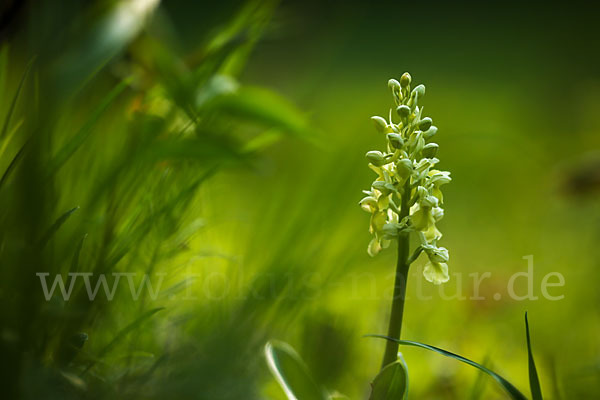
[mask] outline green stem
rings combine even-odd
[[[410,238],[408,233],[401,233],[398,239],[398,254],[391,311],[387,336],[393,339],[400,339],[402,324],[407,281],[410,264],[409,260]],[[382,364],[382,368],[396,360],[398,351],[399,344],[392,340],[387,340]],[[408,179],[404,187],[401,202],[401,212],[399,218],[401,220],[409,214],[408,204],[410,193],[410,184]]]

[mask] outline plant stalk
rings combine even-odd
[[[402,324],[408,273],[410,265],[409,261],[410,241],[409,233],[401,233],[398,239],[398,248],[396,272],[394,284],[394,290],[387,337],[394,339],[400,339]],[[397,360],[397,356],[399,345],[396,341],[387,340],[382,364],[382,368],[391,363]],[[404,189],[401,200],[401,206],[399,218],[401,220],[409,214],[409,209],[408,205],[410,194],[410,179],[404,184]]]

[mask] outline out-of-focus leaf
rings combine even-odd
[[[212,163],[216,161],[229,161],[242,159],[242,155],[235,145],[231,143],[224,137],[219,137],[211,135],[201,135],[200,137],[192,139],[167,139],[158,141],[149,146],[146,152],[149,161],[178,160],[192,160],[203,163]]]
[[[282,136],[281,132],[278,130],[267,130],[250,140],[244,145],[243,150],[246,153],[250,153],[257,152],[266,148],[272,145],[280,140]]]
[[[27,147],[28,141],[26,141],[13,158],[12,160],[5,171],[0,179],[0,190],[6,181],[7,181],[10,174],[14,169],[20,159],[22,158],[25,151]]]
[[[50,163],[48,170],[49,175],[53,174],[62,167],[67,160],[75,153],[90,135],[93,127],[97,122],[102,114],[106,111],[109,106],[126,87],[129,84],[130,80],[125,80],[120,83],[104,97],[97,108],[92,112],[87,120],[75,135],[58,151],[56,155]]]
[[[74,253],[72,260],[70,272],[78,272],[79,268],[79,261],[82,248],[85,240],[87,236],[87,234],[85,234],[81,239],[78,244]]]
[[[477,400],[481,399],[484,391],[486,382],[485,375],[483,372],[478,372],[475,381],[470,389],[469,400]],[[490,357],[487,355],[481,365],[489,365],[489,361]]]
[[[366,335],[369,337],[375,337],[393,341],[403,345],[418,347],[426,349],[457,360],[474,367],[480,370],[488,375],[498,382],[503,387],[513,400],[528,400],[515,386],[499,375],[480,364],[461,356],[439,348],[418,342],[402,340],[399,340],[382,335]]]
[[[79,88],[99,71],[104,65],[125,48],[128,43],[136,36],[143,27],[146,20],[159,3],[159,0],[130,0],[116,3],[112,9],[91,26],[90,31],[80,33],[81,39],[67,50],[65,56],[57,60],[53,78],[61,91],[68,93]]]
[[[43,248],[48,242],[51,238],[60,228],[73,213],[79,209],[79,205],[69,210],[59,217],[52,225],[40,240],[38,244],[39,248]]]
[[[265,354],[270,371],[274,376],[284,391],[288,399],[293,400],[323,400],[327,399],[325,391],[318,386],[311,376],[307,367],[292,347],[286,343],[277,341],[269,341],[265,347]]]
[[[95,365],[97,361],[103,357],[121,340],[129,333],[134,330],[138,327],[148,319],[158,312],[164,309],[164,307],[159,307],[150,310],[144,313],[120,331],[117,334],[107,345],[98,352],[96,359],[90,362],[83,372],[84,374]]]
[[[13,97],[8,111],[5,117],[4,123],[1,131],[0,132],[0,138],[3,138],[8,130],[10,124],[11,118],[13,114],[21,91],[31,68],[35,60],[36,59],[32,59],[28,63],[22,76],[16,91]]]
[[[278,2],[277,0],[253,0],[247,2],[245,5],[230,22],[226,27],[219,31],[208,44],[206,51],[206,55],[222,54],[226,56],[220,63],[220,72],[231,75],[236,76],[240,73],[251,51],[267,25]]]
[[[6,44],[1,47],[0,52],[0,93],[5,93],[6,89],[5,85],[7,80],[8,70],[8,45]]]
[[[293,135],[304,139],[311,140],[309,123],[305,117],[296,107],[281,96],[269,90],[255,87],[241,87],[235,94],[224,96],[217,102],[216,107],[220,110],[228,113],[234,116],[248,120],[250,122],[260,124],[270,128],[276,128]]]
[[[402,400],[407,399],[408,393],[408,374],[406,366],[403,359],[389,364],[381,370],[372,383],[372,391],[369,400],[390,400],[395,399]]]
[[[530,388],[532,397],[533,400],[543,400],[539,379],[532,351],[527,313],[525,313],[525,318],[526,334],[528,354],[528,367]]]
[[[16,91],[12,99],[10,106],[6,115],[4,121],[0,135],[0,139],[4,138],[9,128],[11,119],[15,109],[20,94],[27,77],[35,59],[31,59],[28,63],[22,76]],[[25,142],[20,149],[15,155],[0,179],[0,188],[1,188],[16,165],[23,155],[28,142]],[[4,48],[1,55],[2,59],[0,60],[3,64],[7,62],[6,47]],[[2,80],[8,71],[5,71],[6,67],[7,66],[2,65],[2,72]],[[0,155],[4,152],[2,151]]]

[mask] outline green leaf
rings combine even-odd
[[[217,109],[224,111],[234,116],[246,119],[250,122],[260,124],[270,128],[275,128],[298,137],[310,140],[315,140],[310,135],[309,123],[305,117],[296,107],[281,96],[271,91],[262,88],[250,87],[241,87],[233,94],[222,97],[217,104]]]
[[[90,135],[93,127],[97,122],[102,114],[106,111],[109,106],[128,85],[130,82],[130,78],[121,82],[104,97],[97,108],[92,113],[85,123],[79,130],[57,153],[50,163],[48,170],[50,176],[60,169],[65,162],[77,151]]]
[[[372,383],[372,391],[369,400],[389,400],[398,399],[400,400],[407,399],[408,389],[408,374],[406,365],[403,359],[400,359],[388,365],[381,370]]]
[[[478,372],[474,382],[470,390],[469,400],[477,400],[481,399],[483,394],[485,390],[485,386],[487,382],[486,379],[485,374],[481,372]],[[487,355],[481,365],[490,365],[490,357],[491,356]]]
[[[289,400],[323,400],[327,399],[325,392],[316,383],[311,376],[307,367],[292,347],[286,343],[277,341],[269,341],[265,347],[265,354],[270,371],[274,376],[284,391]]]
[[[38,244],[40,249],[44,247],[52,237],[66,221],[73,213],[79,209],[79,205],[69,210],[59,217],[52,225],[40,240]]]
[[[16,107],[17,101],[19,97],[21,91],[23,87],[30,70],[35,60],[35,59],[30,60],[25,69],[13,98],[5,119],[2,129],[0,132],[0,138],[3,138],[7,132],[10,124],[10,121]]]
[[[472,366],[480,370],[488,375],[498,382],[506,391],[510,396],[511,399],[518,400],[527,400],[527,398],[513,385],[501,376],[485,367],[473,361],[461,356],[439,348],[418,342],[402,340],[399,340],[382,335],[366,335],[369,337],[376,337],[397,342],[401,345],[420,347],[457,360]]]
[[[84,242],[87,237],[86,233],[80,240],[77,246],[72,259],[70,272],[78,272],[79,268],[79,261],[81,252]]]
[[[150,310],[144,313],[120,331],[117,334],[107,345],[98,352],[96,359],[90,362],[82,373],[82,375],[84,374],[96,364],[96,362],[106,355],[115,345],[129,333],[134,330],[138,327],[144,322],[158,312],[164,309],[164,307],[159,307]]]
[[[531,394],[533,400],[543,400],[540,383],[539,380],[531,347],[529,327],[527,313],[526,311],[525,315],[525,319],[526,333],[528,354],[529,379]]]
[[[14,170],[16,166],[19,161],[23,156],[27,147],[27,143],[28,145],[29,141],[26,141],[19,150],[13,158],[7,168],[2,175],[0,179],[0,187],[1,189],[4,184],[4,183],[8,181],[8,178],[13,170]]]

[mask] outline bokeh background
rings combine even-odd
[[[219,399],[286,398],[266,368],[262,348],[269,338],[287,341],[298,351],[319,383],[352,399],[368,397],[369,383],[378,370],[385,343],[362,335],[386,332],[395,259],[392,248],[371,259],[367,254],[368,216],[357,205],[373,178],[363,154],[385,144],[368,117],[387,114],[393,102],[386,82],[409,70],[415,83],[426,84],[425,112],[438,128],[440,168],[452,172],[453,181],[446,186],[442,244],[450,250],[450,282],[438,288],[423,280],[421,259],[411,269],[402,338],[428,343],[485,363],[527,393],[527,359],[523,315],[528,310],[534,350],[545,396],[550,399],[591,399],[600,396],[599,229],[600,217],[600,77],[598,9],[589,3],[397,2],[204,2],[139,0],[128,2],[8,2],[2,6],[1,121],[12,115],[0,137],[0,211],[2,222],[0,237],[2,380],[7,398],[180,398]],[[166,273],[160,296],[133,301],[121,288],[113,301],[44,301],[35,272],[127,272]],[[401,349],[409,366],[411,399],[502,399],[506,396],[496,383],[467,366],[419,349]],[[516,300],[507,294],[511,275],[527,270],[528,255],[533,255],[533,293],[538,299]],[[564,275],[564,287],[549,288],[550,294],[565,297],[554,301],[541,296],[542,278],[553,271]],[[472,274],[488,273],[475,300]],[[72,345],[73,336],[84,332],[89,336],[83,347]],[[13,97],[32,58],[31,66],[11,113]],[[519,277],[514,288],[519,295],[528,292],[527,281]],[[75,206],[81,207],[62,222],[56,219]]]

